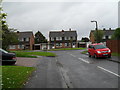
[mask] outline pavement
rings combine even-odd
[[[38,58],[29,58],[21,57],[17,57],[17,60],[15,64],[17,66],[22,66],[31,67],[35,67],[38,63],[39,59],[40,61],[40,57]]]
[[[113,62],[110,61],[105,58],[96,59],[91,57],[91,58],[84,54],[81,54],[82,50],[71,50],[67,51],[50,51],[57,54],[57,57],[43,57],[39,60],[38,61],[35,67],[37,68],[35,72],[33,72],[32,77],[29,78],[24,87],[25,88],[117,88],[119,87],[118,80],[120,76],[118,70],[119,63]]]

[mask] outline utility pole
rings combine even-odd
[[[98,25],[97,21],[94,20],[90,22],[95,22],[96,26],[95,30],[96,30],[97,35],[96,40],[97,38],[97,44],[98,42]]]

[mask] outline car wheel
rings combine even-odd
[[[98,58],[96,54],[94,54],[94,58],[98,59],[96,58]]]
[[[111,54],[110,56],[107,57],[110,58],[111,58]]]
[[[90,53],[88,53],[89,55],[89,57],[91,57]]]

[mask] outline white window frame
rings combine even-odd
[[[16,49],[16,45],[9,45],[9,49]]]

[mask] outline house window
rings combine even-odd
[[[24,41],[26,41],[26,38],[24,38]]]
[[[24,49],[24,45],[18,45],[18,49]]]
[[[62,37],[60,37],[60,40],[62,40]]]
[[[56,43],[56,47],[60,46],[59,45],[59,43]]]
[[[110,34],[109,38],[110,40],[112,36]]]
[[[65,46],[67,46],[67,43],[65,43]]]
[[[29,41],[29,38],[26,38],[26,41]]]
[[[16,45],[9,45],[9,49],[16,49]]]
[[[24,41],[24,39],[22,37],[20,41]]]
[[[110,39],[108,38],[110,37],[106,36],[105,35],[106,39]]]
[[[73,40],[76,40],[76,37],[73,37]]]
[[[103,36],[103,39],[105,39],[105,36]]]
[[[62,43],[60,43],[60,46],[62,46]]]
[[[51,41],[54,41],[54,39],[55,38],[51,37]]]

